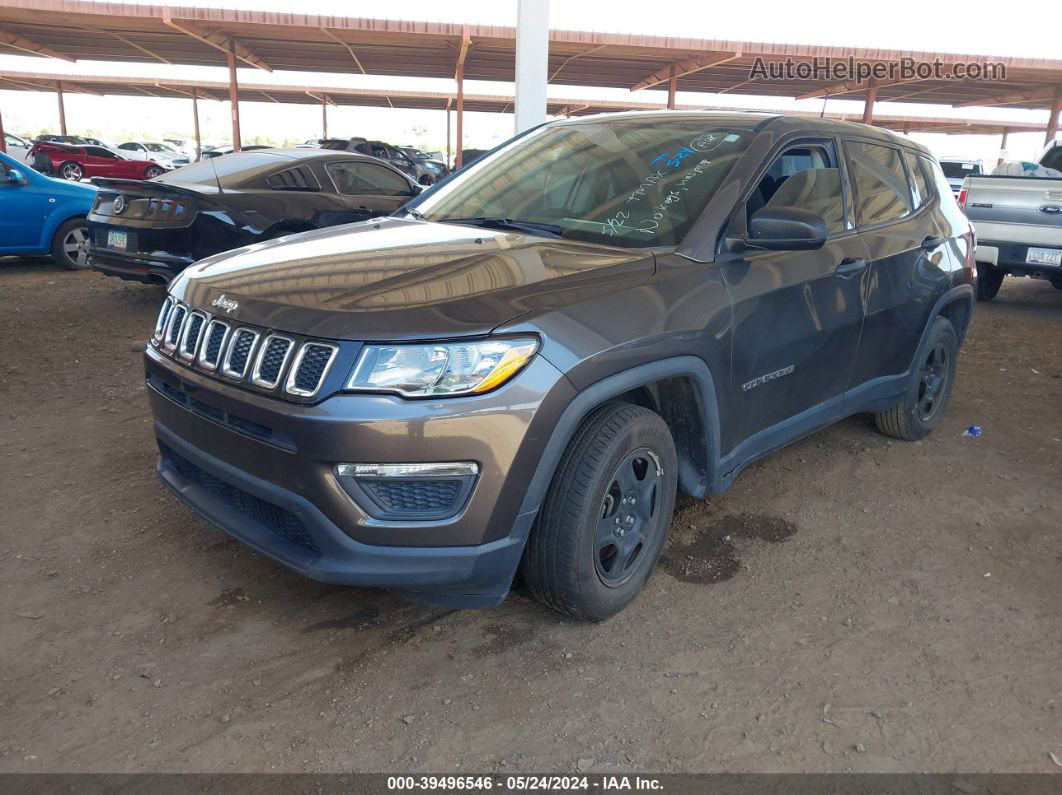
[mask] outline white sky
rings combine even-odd
[[[1060,58],[1057,33],[1062,27],[1062,7],[1042,0],[1010,0],[1005,4],[980,0],[878,4],[824,1],[812,4],[778,0],[710,4],[700,0],[676,0],[659,5],[631,0],[552,0],[549,26],[556,28],[685,37],[748,40],[923,51],[942,51],[988,55]],[[67,122],[71,132],[92,132],[112,140],[173,134],[191,138],[191,113],[187,100],[66,95]],[[320,0],[298,7],[306,13],[364,16],[479,24],[516,25],[516,0],[404,0],[392,4]],[[446,144],[445,118],[443,112],[362,108],[329,108],[329,134],[359,135],[438,149]],[[303,139],[320,135],[320,108],[241,102],[241,118],[244,138]],[[87,62],[72,64],[31,57],[0,56],[0,69],[55,72],[59,74],[128,74],[225,80],[221,69],[141,64],[130,65]],[[278,82],[380,87],[394,86],[415,90],[453,90],[452,81],[240,70],[242,79],[260,83]],[[6,130],[36,134],[58,126],[55,95],[0,91],[0,103]],[[1046,123],[1046,112],[998,108],[955,108],[879,102],[879,111],[914,115],[957,116]],[[912,134],[941,155],[975,156],[993,160],[998,154],[999,136],[953,136]],[[484,147],[509,137],[513,123],[511,115],[466,113],[466,147]],[[821,100],[796,101],[679,92],[678,103],[768,108],[822,108]],[[201,101],[200,109],[204,140],[223,141],[229,139],[228,103]],[[175,0],[168,4],[292,11],[291,0]],[[661,97],[659,93],[549,86],[551,97],[614,96],[646,101]],[[1011,134],[1007,156],[1029,159],[1039,153],[1043,133]],[[468,93],[512,93],[512,84],[465,81]],[[862,104],[830,99],[828,110],[858,110]]]

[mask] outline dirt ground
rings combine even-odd
[[[877,434],[865,418],[848,419],[748,469],[729,492],[705,502],[681,499],[664,561],[627,612],[602,625],[573,625],[518,592],[493,610],[445,611],[407,604],[384,592],[329,587],[305,580],[250,552],[192,514],[159,485],[139,353],[163,293],[89,273],[68,273],[42,260],[0,261],[0,771],[459,771],[474,772],[1061,771],[1049,754],[1062,758],[1062,292],[1027,280],[1008,280],[995,304],[979,306],[945,421],[926,442],[900,444]],[[973,423],[985,429],[980,439],[961,435]]]

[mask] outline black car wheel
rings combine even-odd
[[[667,538],[677,489],[677,459],[673,438],[664,420],[652,410],[626,403],[610,403],[591,415],[579,428],[563,456],[525,551],[521,569],[532,595],[550,607],[582,620],[601,621],[621,611],[644,586]]]
[[[998,293],[1004,280],[1005,273],[985,263],[977,263],[978,276],[976,285],[977,301],[992,301]]]
[[[59,171],[60,176],[64,179],[72,181],[80,181],[83,177],[83,170],[80,164],[73,162],[66,162],[61,165]]]
[[[942,317],[938,317],[934,320],[928,336],[919,353],[903,399],[889,410],[875,414],[877,430],[888,436],[910,441],[923,438],[939,423],[949,399],[955,373],[958,348],[958,337],[950,321]]]
[[[163,169],[159,167],[149,167],[145,172],[145,179],[152,179],[159,176],[164,173]]]
[[[69,270],[83,270],[89,268],[88,257],[88,233],[86,223],[83,218],[74,218],[66,221],[58,228],[54,236],[51,251],[53,261]]]

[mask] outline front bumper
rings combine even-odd
[[[487,606],[501,601],[507,593],[536,511],[518,512],[530,478],[555,420],[575,392],[559,372],[539,356],[511,383],[487,395],[433,403],[380,395],[336,395],[314,406],[291,404],[234,387],[171,362],[149,346],[146,356],[150,397],[160,451],[158,476],[170,490],[209,521],[270,558],[306,576],[329,583],[389,588],[419,601],[456,606]],[[482,473],[465,506],[452,518],[437,521],[383,520],[371,518],[341,487],[333,474],[335,463],[450,461],[478,461]],[[270,428],[269,440],[240,429]]]

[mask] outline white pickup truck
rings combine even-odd
[[[1047,280],[1058,289],[1062,289],[1062,177],[1010,176],[968,176],[959,194],[959,202],[974,226],[977,241],[975,256],[978,273],[977,300],[990,301],[997,295],[1005,275],[1034,277]],[[1039,161],[1041,166],[1062,172],[1062,139],[1047,146]]]

